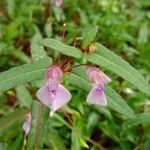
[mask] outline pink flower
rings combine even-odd
[[[109,77],[108,77],[100,70],[94,66],[91,66],[87,68],[87,74],[89,77],[89,79],[92,84],[92,89],[87,97],[87,102],[93,104],[101,105],[102,106],[106,106],[107,104],[107,102],[104,90],[104,85],[112,81],[111,80]]]
[[[28,134],[30,130],[31,122],[32,120],[31,113],[28,113],[26,119],[25,123],[23,125],[23,130],[24,130],[26,135],[28,135]]]
[[[71,98],[71,95],[69,91],[62,85],[60,83],[62,79],[62,72],[61,68],[55,65],[54,65],[50,67],[46,70],[45,76],[46,82],[37,92],[36,95],[39,100],[44,104],[50,108],[53,112],[65,105]]]
[[[62,0],[54,0],[54,4],[59,7],[61,6],[62,2]]]

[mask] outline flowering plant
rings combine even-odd
[[[86,148],[93,149],[144,149],[149,148],[149,129],[150,115],[149,98],[150,94],[149,77],[149,61],[148,38],[147,3],[132,0],[128,1],[84,0],[44,0],[40,1],[30,0],[23,1],[19,0],[5,0],[0,3],[0,107],[0,149],[8,149],[15,150],[19,149],[36,150],[48,149],[65,150],[65,149],[78,150]],[[66,22],[63,27],[63,22]]]

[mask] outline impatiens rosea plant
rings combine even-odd
[[[93,41],[98,31],[98,27],[96,26],[89,31],[84,38],[75,38],[73,45],[68,45],[63,42],[65,37],[65,26],[62,38],[63,41],[49,38],[42,38],[40,34],[38,33],[34,35],[31,45],[31,50],[32,58],[29,63],[16,67],[0,73],[0,92],[5,91],[15,87],[17,92],[20,88],[24,88],[28,83],[35,87],[34,94],[34,99],[26,97],[25,99],[20,100],[21,108],[7,116],[2,117],[0,123],[0,138],[10,128],[17,128],[20,130],[24,130],[24,137],[27,142],[24,143],[27,149],[42,149],[47,139],[54,135],[48,125],[52,123],[50,118],[56,118],[63,121],[57,113],[67,111],[71,102],[76,100],[71,98],[74,97],[74,91],[68,86],[77,87],[81,90],[86,90],[86,96],[82,98],[92,107],[108,108],[122,114],[127,118],[134,118],[135,116],[134,112],[115,90],[111,88],[111,81],[115,80],[111,74],[108,77],[105,72],[109,70],[130,82],[141,91],[150,96],[150,87],[142,75],[127,62],[113,52],[97,42]],[[78,132],[78,137],[83,147],[88,147],[86,136]],[[72,130],[77,125],[65,124]],[[9,124],[5,127],[5,120],[8,120]],[[11,120],[11,116],[15,116],[15,120]],[[19,128],[21,124],[23,128]],[[50,134],[47,138],[48,133]]]

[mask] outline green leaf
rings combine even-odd
[[[49,146],[50,148],[51,146],[53,150],[65,150],[66,148],[65,147],[65,143],[64,145],[63,139],[62,139],[57,131],[58,130],[54,130],[52,129],[48,126],[47,132],[45,140],[45,144]]]
[[[106,94],[108,101],[108,107],[109,107],[113,110],[125,115],[128,118],[133,118],[135,116],[133,111],[128,105],[125,101],[125,100],[122,99],[120,95],[119,95],[111,88],[107,86],[106,89]],[[79,72],[79,68],[76,72],[75,70],[74,73],[70,73],[70,79],[71,77],[70,81],[72,84],[77,86],[87,91],[88,92],[90,91],[91,87],[90,82],[88,81],[86,76],[84,72],[83,74],[82,70],[80,71]]]
[[[146,138],[146,141],[144,143],[144,150],[149,150],[150,146],[150,137]]]
[[[6,55],[10,55],[15,57],[19,60],[24,63],[26,63],[30,62],[30,58],[21,50],[20,49],[10,48],[10,51],[9,49],[7,53],[6,51]]]
[[[7,4],[6,5],[8,13],[8,14],[13,21],[13,18],[15,14],[15,4],[14,0],[6,0]]]
[[[18,33],[18,29],[25,20],[25,18],[23,17],[18,17],[6,27],[6,34],[5,38],[7,42],[12,42],[10,41],[16,37]]]
[[[108,119],[113,120],[113,118],[111,112],[105,107],[94,106],[93,109],[97,111],[98,113],[102,114],[108,118]]]
[[[61,52],[65,55],[71,56],[77,58],[81,58],[83,55],[81,51],[80,50],[80,49],[66,45],[64,44],[60,41],[54,39],[46,38],[41,40],[38,42],[44,46],[48,47],[52,49],[57,50],[60,52]]]
[[[71,143],[72,141],[71,146],[71,150],[78,150],[79,149],[80,150],[80,147],[89,148],[89,147],[86,142],[85,139],[82,138],[80,133],[78,129],[79,128],[75,128],[72,130],[71,137]]]
[[[55,112],[53,117],[65,125],[70,129],[72,129],[72,127],[66,120],[56,113]]]
[[[44,72],[47,67],[51,64],[51,58],[47,57],[43,58],[38,60],[39,61],[34,61],[30,63],[17,67],[15,67],[7,71],[0,73],[0,91],[8,90],[10,88],[24,84],[31,81],[43,79],[44,75]]]
[[[46,56],[46,53],[42,45],[41,45],[37,42],[42,39],[42,37],[40,33],[38,33],[34,35],[31,43],[31,52],[32,58],[33,60],[37,60]]]
[[[0,150],[7,150],[7,143],[4,143],[0,142]]]
[[[141,44],[146,44],[148,42],[148,38],[149,34],[148,35],[149,31],[148,33],[149,28],[148,30],[148,25],[145,23],[143,23],[139,31],[138,42]]]
[[[86,35],[85,33],[85,37],[83,39],[82,47],[85,48],[93,41],[97,34],[98,30],[98,28],[100,27],[97,26],[93,27]]]
[[[28,139],[27,144],[27,150],[41,150],[43,149],[43,145],[46,132],[46,130],[45,125],[47,120],[49,116],[49,109],[43,104],[36,101],[33,102],[32,111],[32,121],[30,130]]]
[[[0,55],[8,55],[13,56],[24,63],[26,63],[30,62],[30,60],[28,56],[20,49],[16,48],[12,46],[8,46],[4,43],[1,42],[0,45]]]
[[[19,101],[19,105],[21,106],[25,106],[29,108],[31,108],[32,101],[32,97],[27,89],[24,85],[20,85],[22,86],[18,86],[16,89],[16,94]]]
[[[109,50],[100,44],[98,43],[96,43],[97,49],[97,53],[94,53],[90,54],[87,56],[87,60],[100,66],[106,67],[108,69],[112,71],[118,75],[122,77],[126,80],[132,83],[133,84],[140,90],[148,95],[150,95],[150,87],[149,85],[141,74],[127,62],[122,59],[114,53]]]
[[[127,128],[135,126],[139,124],[148,123],[150,123],[150,112],[146,112],[141,114],[136,115],[136,117],[132,119],[127,120],[124,124],[125,129],[127,126]]]
[[[52,35],[52,30],[53,32],[52,27],[52,25],[50,21],[46,23],[44,29],[46,35],[49,39]]]
[[[58,22],[62,21],[63,22],[64,21],[64,17],[62,9],[60,7],[54,6],[53,8],[53,12],[55,17]]]
[[[94,112],[93,112],[89,114],[87,123],[86,127],[86,131],[89,136],[90,136],[93,131],[93,129],[96,125],[99,119],[99,115]]]
[[[3,49],[7,48],[7,44],[3,42],[0,42],[0,54],[5,50]]]
[[[106,95],[108,99],[108,105],[110,108],[119,112],[122,114],[123,114],[128,118],[134,118],[135,116],[134,112],[133,111],[131,107],[130,109],[130,107],[124,99],[123,101],[123,98],[119,95],[117,94],[115,90],[114,90],[108,86],[106,86]]]
[[[0,120],[0,140],[3,141],[3,140],[5,141],[6,140],[7,142],[8,138],[10,138],[18,133],[18,129],[20,129],[20,126],[22,130],[22,125],[24,122],[26,118],[26,114],[30,111],[28,110],[30,109],[23,107],[16,110],[16,111],[7,115],[2,117]]]
[[[106,121],[100,122],[99,123],[100,128],[103,132],[104,133],[109,137],[115,141],[120,142],[120,136],[119,138],[120,135],[116,133],[118,133],[118,129],[116,124],[113,124],[115,123],[109,120],[104,120]],[[111,127],[110,125],[111,123]]]
[[[89,148],[89,147],[86,142],[83,138],[79,137],[80,143],[81,146],[85,148]]]
[[[75,115],[79,118],[81,118],[81,117],[80,113],[76,110],[72,108],[71,108],[67,105],[66,104],[63,108],[65,112],[69,113],[73,115]]]
[[[71,150],[80,150],[80,142],[79,137],[76,130],[74,129],[73,128],[71,135]]]
[[[16,150],[21,149],[22,145],[23,137],[23,133],[20,133],[15,140],[13,140],[10,144],[9,142],[8,149],[9,150]]]

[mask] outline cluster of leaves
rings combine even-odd
[[[150,110],[148,96],[150,96],[149,76],[148,51],[149,44],[148,41],[148,24],[149,14],[148,10],[149,2],[126,1],[86,0],[81,1],[79,0],[73,1],[65,0],[60,8],[56,6],[50,1],[28,0],[24,1],[16,0],[5,0],[0,3],[0,72],[0,149],[38,149],[46,148],[59,150],[66,149],[78,150],[82,148],[101,149],[130,149],[137,148],[146,150],[150,148],[149,142],[150,138],[149,134],[150,130],[149,126],[150,122]],[[104,107],[89,105],[85,102],[86,96],[90,89],[90,84],[85,73],[85,67],[80,67],[65,75],[63,80],[64,84],[72,92],[72,99],[67,106],[53,115],[53,117],[49,117],[49,109],[36,100],[35,94],[37,90],[43,83],[45,69],[52,64],[52,60],[55,62],[60,51],[63,55],[63,58],[70,57],[74,58],[74,64],[84,63],[97,65],[109,73],[113,80],[111,86],[106,86],[106,94],[108,101],[108,107]],[[25,137],[22,128],[26,115],[30,110],[32,113],[32,120],[31,129],[28,137]],[[97,50],[88,54],[82,53],[80,49],[88,48],[89,44],[93,44]],[[63,44],[60,39],[64,21],[67,23],[67,32]],[[81,41],[77,42],[77,47],[71,46],[75,38],[81,36]],[[139,72],[127,62],[129,62],[139,70]],[[123,61],[122,57],[128,61]],[[121,57],[116,54],[117,52]]]

